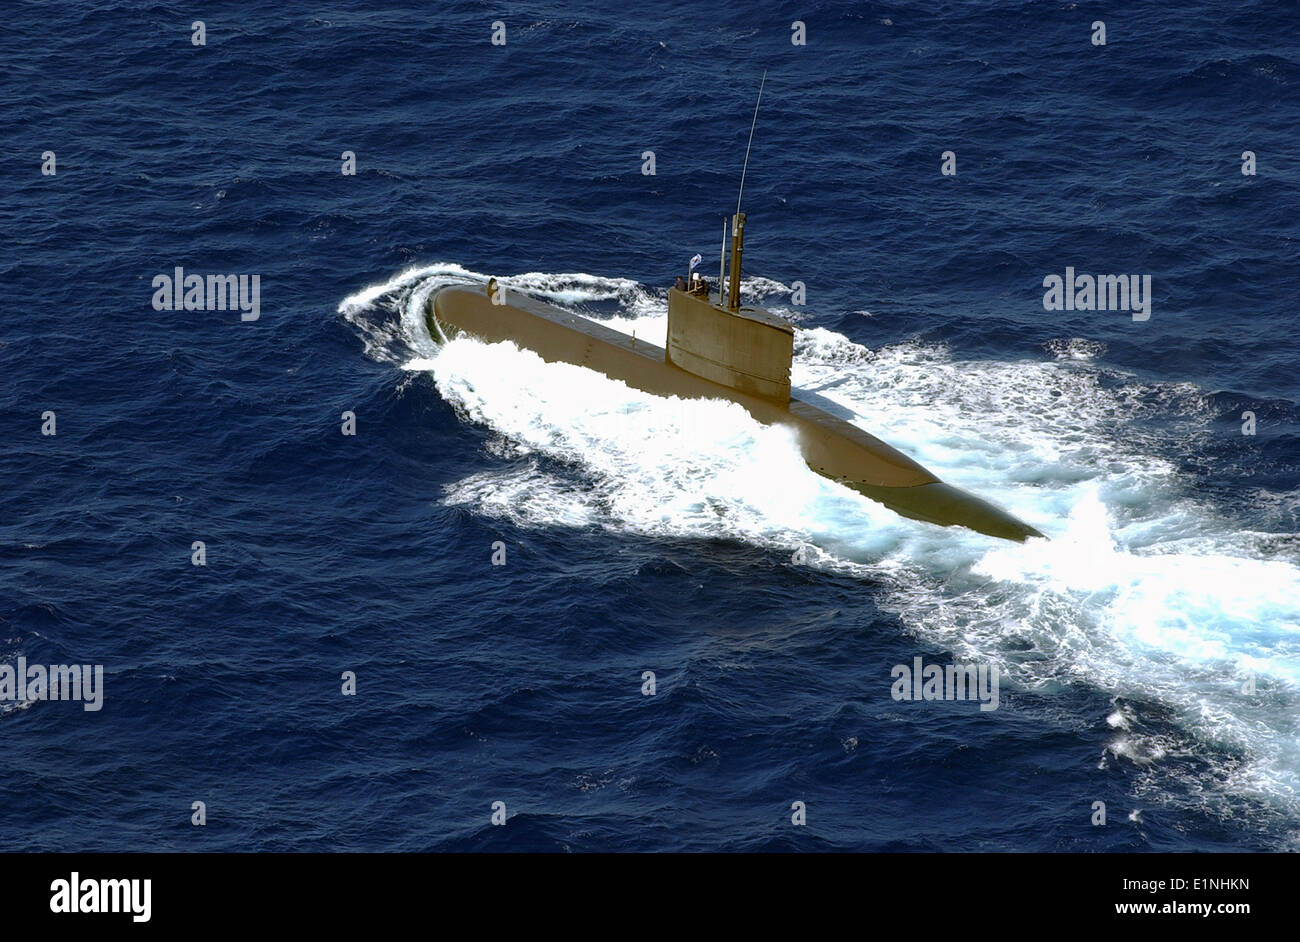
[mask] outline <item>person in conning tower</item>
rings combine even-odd
[[[674,286],[676,290],[684,292],[688,290],[687,282],[678,274]]]
[[[690,292],[694,295],[707,298],[709,294],[709,283],[698,272],[693,274],[693,279]]]

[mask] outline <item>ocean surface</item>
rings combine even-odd
[[[15,0],[0,27],[3,194],[0,198],[0,663],[103,665],[103,703],[0,700],[0,850],[1288,851],[1300,847],[1300,277],[1300,3],[977,3],[652,3],[43,3]],[[943,478],[999,503],[1052,538],[1021,545],[910,521],[808,471],[787,435],[722,402],[683,404],[502,344],[440,340],[422,314],[433,290],[489,278],[662,344],[668,285],[697,251],[714,279],[723,216],[732,211],[762,70],[768,71],[744,188],[746,295],[796,323],[795,385],[829,398]],[[1000,706],[892,698],[891,668],[915,660],[999,668]],[[1044,309],[1044,280],[1067,271],[1151,275],[1151,313]],[[153,279],[175,271],[260,276],[260,312],[155,308]]]

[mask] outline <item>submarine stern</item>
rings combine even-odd
[[[907,487],[883,487],[852,481],[841,481],[844,485],[908,518],[943,526],[961,526],[986,535],[1021,543],[1031,538],[1046,538],[1044,534],[992,503],[942,481],[936,480],[928,483]]]

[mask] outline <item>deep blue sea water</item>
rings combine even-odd
[[[0,664],[103,664],[105,705],[0,701],[0,850],[1278,850],[1300,844],[1300,341],[1295,330],[1300,219],[1300,3],[808,3],[802,4],[416,3],[15,4],[3,16],[0,395]],[[769,70],[745,186],[747,295],[797,322],[795,384],[831,398],[942,477],[1003,504],[1053,538],[1020,546],[904,520],[804,469],[789,440],[716,402],[690,409],[503,345],[434,342],[421,313],[433,289],[490,276],[653,341],[663,335],[667,285],[695,251],[713,273],[723,215],[732,210],[761,71]],[[891,669],[919,658],[999,667],[1000,706],[892,700]],[[1044,276],[1079,271],[1152,275],[1152,315],[1043,309]],[[154,309],[152,278],[174,270],[260,275],[261,313]]]

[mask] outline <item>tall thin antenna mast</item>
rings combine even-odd
[[[767,71],[765,68],[762,78],[754,113],[747,147],[738,196],[737,213],[740,212],[744,180],[747,169],[748,160],[759,108]]]

